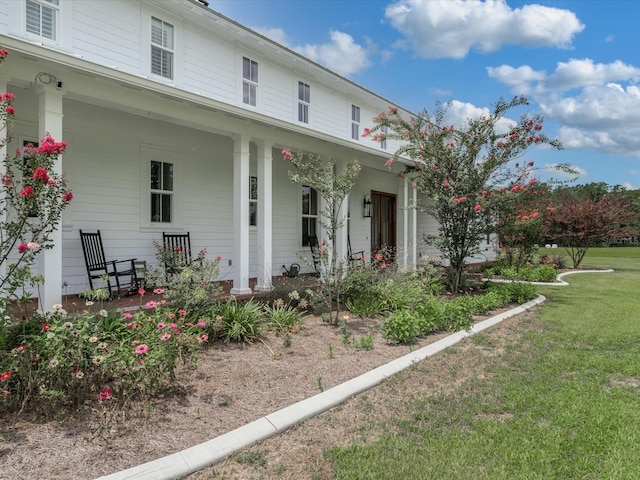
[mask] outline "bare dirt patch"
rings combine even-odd
[[[196,370],[181,367],[178,375],[179,387],[148,403],[143,410],[117,411],[97,405],[88,406],[83,415],[38,424],[25,418],[0,418],[0,479],[90,479],[131,467],[189,447],[218,436],[284,407],[319,393],[320,388],[328,389],[445,336],[440,334],[423,338],[410,347],[388,345],[379,333],[379,320],[349,318],[347,326],[353,340],[371,334],[374,348],[367,350],[344,345],[345,331],[323,323],[319,317],[308,317],[300,331],[290,336],[291,344],[286,347],[284,338],[271,335],[251,345],[228,345],[217,342],[201,353]],[[465,341],[455,348],[455,355],[444,353],[431,358],[336,408],[306,422],[251,449],[249,455],[232,458],[204,471],[191,475],[189,479],[228,478],[277,478],[282,479],[331,478],[331,465],[321,453],[328,446],[375,438],[378,421],[405,413],[406,399],[452,388],[467,376],[482,374],[463,357],[476,349],[498,353],[502,343],[518,330],[519,316],[490,329],[493,345],[491,349]]]

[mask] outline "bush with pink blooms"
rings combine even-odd
[[[87,312],[71,319],[61,306],[57,305],[51,313],[37,314],[31,319],[9,329],[10,334],[0,350],[0,373],[8,373],[0,385],[1,392],[0,409],[27,411],[48,417],[63,411],[73,411],[84,405],[108,400],[114,405],[129,404],[133,401],[146,401],[160,390],[171,386],[176,380],[176,370],[181,363],[188,367],[196,367],[198,350],[208,341],[206,322],[198,319],[185,310],[168,308],[164,302],[148,302],[136,313],[112,313],[102,310],[96,313]]]
[[[7,266],[0,275],[0,309],[1,317],[5,317],[11,303],[23,304],[30,300],[29,287],[41,285],[43,278],[32,275],[31,268],[37,256],[43,249],[52,248],[51,233],[59,228],[62,212],[74,197],[66,185],[65,178],[57,172],[55,167],[59,157],[66,149],[66,143],[54,140],[47,134],[40,142],[38,146],[32,145],[16,149],[15,155],[6,155],[2,160],[0,190],[0,219],[1,223],[0,238],[0,264]],[[12,133],[16,112],[13,103],[16,97],[11,93],[0,93],[0,148],[9,145],[13,138]],[[5,60],[9,53],[5,50],[0,50],[0,64]],[[0,341],[4,334],[3,329],[3,320],[0,324]]]

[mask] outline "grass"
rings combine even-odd
[[[355,443],[345,448],[332,448],[326,453],[335,462],[336,479],[500,479],[617,479],[638,478],[640,463],[636,448],[640,442],[640,325],[640,297],[637,293],[640,277],[640,248],[605,248],[589,250],[583,268],[613,268],[615,273],[571,275],[567,287],[540,287],[539,292],[548,297],[548,302],[536,310],[523,333],[513,335],[502,354],[478,356],[477,361],[489,380],[472,379],[443,393],[414,401],[411,417],[392,420],[378,431],[383,432],[374,443]],[[471,341],[484,350],[492,348],[491,331]]]

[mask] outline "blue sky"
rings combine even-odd
[[[633,189],[640,189],[640,66],[639,39],[640,0],[544,0],[532,1],[496,0],[212,0],[210,7],[228,17],[273,39],[411,111],[433,110],[437,102],[452,102],[451,117],[460,121],[491,108],[497,100],[523,94],[530,99],[529,112],[543,114],[547,136],[561,140],[566,149],[559,152],[541,149],[529,152],[526,157],[540,168],[539,179],[548,177],[543,167],[559,163],[570,163],[580,172],[575,183],[601,182]]]

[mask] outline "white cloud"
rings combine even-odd
[[[286,47],[290,46],[289,45],[289,41],[287,35],[284,30],[280,28],[258,27],[252,27],[253,30],[270,39]]]
[[[574,36],[585,28],[574,13],[568,10],[538,5],[526,5],[521,8],[513,9],[508,6],[505,0],[488,0],[484,2],[465,0],[400,0],[386,7],[386,16],[394,27],[407,38],[418,56],[428,58],[463,58],[474,48],[484,52],[495,52],[505,45],[521,45],[566,48],[570,48]]]
[[[450,124],[459,127],[467,124],[468,120],[483,117],[488,117],[491,115],[491,111],[487,108],[480,108],[469,103],[465,103],[455,100],[450,102],[443,119],[443,123],[446,125]],[[513,120],[504,117],[499,119],[496,125],[496,130],[499,134],[507,131],[512,127],[518,123]]]
[[[368,49],[356,43],[351,35],[337,31],[330,31],[330,43],[320,44],[308,44],[292,48],[299,53],[339,74],[346,76],[362,71],[371,65],[371,61],[369,57],[370,53]]]
[[[534,82],[539,82],[545,80],[545,75],[544,71],[537,71],[526,65],[518,67],[514,67],[507,65],[502,65],[498,67],[487,67],[487,71],[489,76],[503,83],[512,87],[512,92],[517,95],[528,95],[532,91],[531,84]]]

